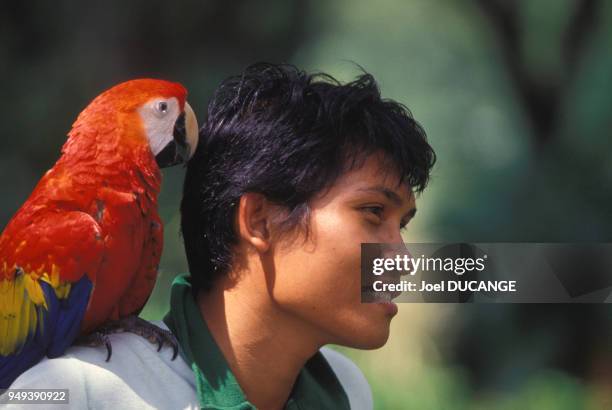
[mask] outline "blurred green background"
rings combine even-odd
[[[309,70],[323,70],[346,81],[357,75],[353,60],[378,78],[384,95],[406,104],[427,132],[439,158],[429,189],[418,199],[419,214],[406,235],[406,241],[549,242],[611,241],[612,217],[612,2],[601,0],[479,1],[427,0],[243,1],[169,1],[149,0],[92,2],[30,0],[0,2],[0,137],[0,227],[4,227],[42,175],[54,163],[75,115],[96,95],[113,84],[133,77],[154,76],[180,81],[188,87],[192,106],[203,121],[212,91],[221,80],[255,61],[290,62]],[[390,340],[384,348],[369,352],[340,348],[356,361],[371,382],[376,409],[612,409],[612,309],[605,305],[505,305],[403,304],[393,322]],[[157,288],[142,315],[157,320],[166,312],[169,286],[174,274],[187,270],[180,236],[178,212],[184,169],[165,169],[160,211],[165,224],[165,246]]]

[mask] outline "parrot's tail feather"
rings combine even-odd
[[[54,334],[50,344],[47,350],[47,356],[51,358],[57,357],[63,354],[68,347],[72,344],[79,334],[81,322],[87,308],[92,287],[92,283],[85,274],[79,281],[72,285],[68,298],[60,300],[60,314],[57,321],[54,326]]]
[[[36,343],[31,343],[31,341],[22,348],[18,354],[7,356],[0,356],[0,389],[8,389],[14,380],[21,374],[40,361],[41,358],[44,357],[44,347]]]
[[[40,319],[34,333],[29,336],[16,353],[5,356],[0,356],[0,389],[7,389],[17,377],[40,361],[44,356],[55,357],[62,355],[67,348],[71,345],[78,335],[82,319],[86,310],[92,287],[92,283],[86,275],[77,282],[72,285],[69,293],[65,299],[58,298],[55,289],[48,283],[43,281],[39,282],[45,296],[47,308],[39,307]]]

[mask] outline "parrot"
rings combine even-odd
[[[74,342],[96,347],[106,345],[109,361],[112,349],[107,335],[115,331],[131,331],[159,344],[158,352],[165,341],[172,345],[176,357],[177,345],[170,332],[161,329],[138,316],[153,290],[163,245],[163,226],[158,211],[157,201],[162,179],[161,168],[187,163],[198,145],[198,128],[196,116],[186,100],[187,91],[181,84],[160,79],[140,78],[115,85],[94,98],[77,117],[63,146],[58,160],[41,178],[28,198],[9,221],[0,237],[0,389],[6,389],[21,374],[44,358],[60,357]]]

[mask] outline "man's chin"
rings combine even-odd
[[[389,337],[390,331],[389,323],[378,323],[353,334],[349,338],[345,338],[346,342],[344,343],[337,343],[345,346],[358,349],[369,350],[378,349],[385,345]]]

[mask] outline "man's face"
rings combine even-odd
[[[386,303],[361,303],[361,243],[401,243],[400,228],[408,222],[415,212],[415,197],[405,184],[398,187],[397,177],[390,173],[381,172],[379,156],[370,156],[361,168],[350,171],[341,176],[329,190],[323,193],[311,203],[310,236],[306,244],[301,237],[290,245],[275,249],[275,277],[271,294],[282,310],[305,322],[322,343],[334,343],[359,348],[376,348],[384,345],[389,335],[390,322],[396,311],[395,304]]]

